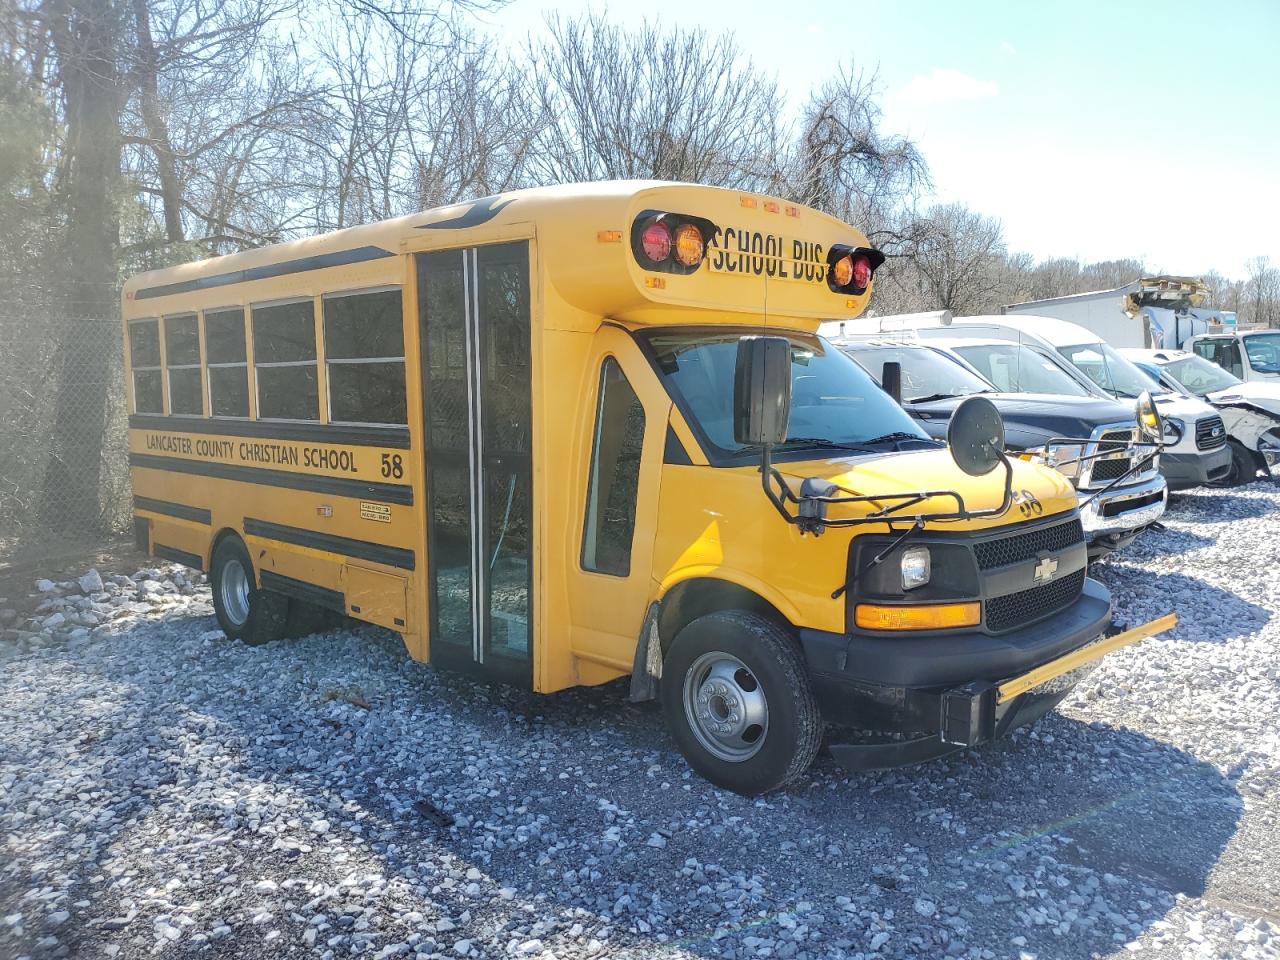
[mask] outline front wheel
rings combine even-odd
[[[231,639],[239,639],[250,645],[257,645],[281,638],[285,635],[289,609],[288,598],[274,592],[256,588],[251,557],[238,537],[228,536],[217,544],[212,557],[210,576],[215,615],[224,633]]]
[[[679,748],[695,771],[715,785],[749,796],[779,788],[807,770],[821,743],[822,724],[802,654],[791,634],[772,621],[746,611],[722,611],[695,619],[679,632],[665,657],[661,687],[661,701],[666,722]]]
[[[1229,446],[1232,455],[1230,472],[1221,480],[1223,486],[1233,487],[1252,482],[1256,479],[1258,472],[1262,467],[1259,455],[1249,450],[1242,443],[1230,439]]]

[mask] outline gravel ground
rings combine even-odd
[[[1096,571],[1117,592],[1119,617],[1134,624],[1176,608],[1183,621],[1174,633],[1111,656],[1058,711],[1012,739],[911,770],[848,776],[826,758],[789,790],[752,801],[715,789],[687,772],[652,705],[629,706],[624,683],[544,697],[484,686],[410,662],[396,638],[370,627],[251,649],[224,639],[211,617],[207,586],[173,568],[29,587],[0,605],[0,957],[111,956],[778,957],[1280,957],[1280,491],[1261,483],[1237,492],[1178,497],[1166,524]]]

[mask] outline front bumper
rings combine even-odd
[[[1160,469],[1166,480],[1170,490],[1181,490],[1220,481],[1230,472],[1232,455],[1229,446],[1225,443],[1215,450],[1180,453],[1161,452]]]
[[[979,631],[938,635],[883,636],[854,632],[842,634],[803,629],[798,632],[820,710],[826,721],[857,730],[874,730],[915,738],[940,735],[943,693],[977,683],[994,684],[1055,660],[1089,644],[1103,634],[1111,619],[1111,597],[1105,587],[1087,577],[1081,594],[1074,603],[1045,620],[997,636]]]
[[[923,761],[996,739],[1039,718],[1064,698],[1105,654],[1169,628],[1177,621],[1172,615],[1104,640],[1099,640],[1110,620],[1110,596],[1100,584],[1090,580],[1078,602],[1049,621],[1000,638],[977,634],[891,640],[853,636],[845,637],[844,659],[831,653],[840,647],[832,635],[800,631],[823,719],[884,736],[879,742],[831,742],[832,756],[850,769],[879,769]],[[899,682],[918,678],[928,681],[922,684]],[[932,655],[943,648],[949,656]]]
[[[1087,539],[1089,559],[1094,560],[1126,545],[1134,539],[1139,532],[1158,520],[1166,510],[1168,486],[1163,475],[1157,473],[1143,481],[1114,488],[1090,501],[1092,494],[1088,489],[1077,492],[1082,524]]]

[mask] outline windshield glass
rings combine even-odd
[[[883,445],[874,449],[893,449],[902,440],[931,442],[925,432],[854,361],[820,337],[797,333],[779,333],[792,343],[792,394],[787,442],[774,449],[780,454],[801,451],[833,446],[869,449],[868,442],[877,441]],[[737,344],[744,331],[704,330],[656,331],[645,338],[669,390],[713,452],[724,458],[749,452],[733,440],[733,399]]]
[[[1203,396],[1211,392],[1229,389],[1242,383],[1239,379],[1215,364],[1197,355],[1192,355],[1169,362],[1162,367],[1164,371],[1189,391],[1198,396]]]
[[[1280,373],[1280,333],[1269,333],[1265,334],[1252,334],[1243,338],[1250,365],[1256,370],[1267,373]]]
[[[862,347],[854,346],[844,350],[879,381],[883,382],[882,368],[886,362],[898,362],[901,368],[902,395],[904,402],[919,403],[994,391],[991,385],[950,357],[929,347]]]
[[[954,349],[1002,392],[1017,392],[1091,397],[1087,389],[1062,369],[1050,358],[1027,346],[1013,343],[963,345]]]
[[[1059,351],[1078,369],[1105,390],[1121,397],[1136,398],[1143,390],[1163,394],[1164,388],[1106,343],[1095,343],[1058,347]]]

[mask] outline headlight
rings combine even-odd
[[[1185,425],[1183,421],[1177,418],[1165,417],[1163,420],[1163,439],[1165,444],[1171,445],[1175,445],[1180,442],[1185,432]]]
[[[1075,479],[1079,474],[1081,465],[1080,458],[1083,452],[1083,446],[1079,444],[1057,444],[1049,447],[1045,463],[1070,479]]]
[[[931,558],[929,548],[916,546],[906,549],[902,554],[900,567],[902,588],[904,592],[924,585],[929,582],[931,574]]]

